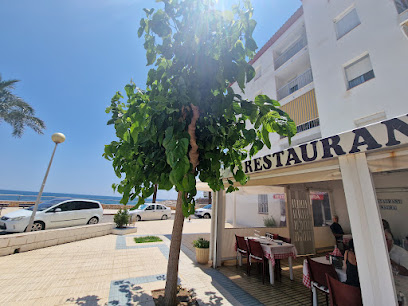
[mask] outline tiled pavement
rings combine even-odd
[[[2,257],[0,257],[0,305],[67,305],[71,304],[82,305],[154,305],[151,296],[151,290],[164,288],[167,263],[168,250],[170,242],[168,238],[162,235],[158,234],[163,239],[163,243],[153,243],[146,245],[136,245],[132,238],[136,235],[119,236],[109,235]],[[198,220],[184,228],[186,234],[180,259],[179,275],[181,284],[188,289],[193,289],[200,304],[205,305],[255,305],[259,303],[219,272],[209,268],[204,270],[189,258],[194,256],[190,247],[191,241],[195,236],[205,236],[196,231],[206,231],[207,220]],[[165,220],[155,224],[148,222],[140,223],[140,234],[159,232],[169,232],[165,228],[171,226]],[[189,254],[188,258],[184,251]]]
[[[138,224],[138,235],[155,234],[162,237],[163,241],[144,245],[136,245],[133,240],[134,235],[120,236],[109,235],[8,256],[0,257],[0,305],[154,305],[151,295],[152,290],[164,288],[168,253],[172,220],[142,222]],[[216,270],[196,264],[194,251],[191,242],[199,237],[208,237],[210,220],[194,220],[185,223],[179,273],[180,281],[183,286],[194,291],[200,304],[205,305],[285,305],[310,305],[309,292],[301,283],[302,268],[295,268],[295,281],[291,281],[285,276],[288,272],[284,270],[282,281],[272,286],[268,284],[263,285],[255,268],[252,277],[245,276],[244,268],[226,267]],[[300,263],[295,260],[295,265]]]

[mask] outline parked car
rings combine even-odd
[[[201,208],[195,210],[195,215],[196,217],[208,219],[212,217],[211,216],[212,204],[209,204]]]
[[[92,200],[63,198],[50,199],[39,204],[35,217],[33,227],[33,231],[55,228],[92,224],[97,224],[103,216],[103,209],[100,203]],[[5,215],[0,218],[0,229],[10,232],[24,232],[29,222],[34,206],[29,207],[30,208],[16,210]]]
[[[160,219],[165,220],[171,217],[171,210],[170,208],[160,204],[143,204],[137,209],[129,211],[132,220],[140,221],[143,220],[147,220]]]

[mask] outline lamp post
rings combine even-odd
[[[33,227],[34,218],[38,208],[38,204],[39,204],[43,191],[48,175],[53,159],[57,146],[59,143],[63,143],[65,140],[65,135],[61,133],[54,133],[51,138],[55,145],[49,164],[44,178],[39,192],[36,201],[27,227],[25,231],[28,232],[32,231]],[[36,227],[34,230],[38,230]]]

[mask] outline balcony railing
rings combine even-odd
[[[319,118],[317,118],[312,120],[297,126],[297,134],[304,131],[311,129],[315,127],[320,126],[320,123]],[[287,136],[281,136],[280,139],[282,139],[286,137]]]
[[[397,8],[398,13],[400,14],[407,10],[408,10],[408,0],[394,0]]]
[[[274,62],[275,70],[279,68],[281,66],[296,54],[307,45],[307,40],[306,35],[304,35],[294,43],[283,53],[278,57],[276,58]]]
[[[282,87],[277,91],[277,96],[278,100],[282,100],[282,99],[303,87],[312,82],[313,80],[312,70],[308,69],[302,74]]]

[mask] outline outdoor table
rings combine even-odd
[[[305,258],[303,265],[303,283],[307,288],[312,289],[313,297],[313,306],[317,305],[317,298],[316,289],[311,287],[310,273],[309,270],[308,264],[306,259]],[[343,265],[342,269],[335,269],[337,273],[339,280],[339,281],[344,282],[347,280],[346,269],[345,265],[344,267]],[[320,263],[327,264],[331,264],[327,258],[326,260],[326,256],[321,256],[323,257],[310,258],[313,260]]]
[[[268,259],[269,266],[270,282],[273,285],[275,280],[274,277],[275,260],[280,259],[284,259],[288,258],[289,267],[290,275],[290,279],[293,280],[293,269],[292,258],[296,258],[297,254],[296,247],[292,244],[286,243],[282,241],[278,240],[271,240],[264,237],[247,237],[247,239],[258,240],[261,244],[262,248],[264,252],[264,256]]]

